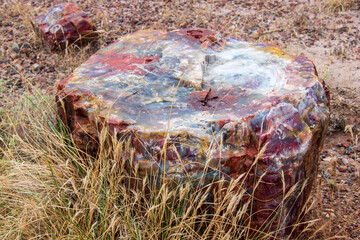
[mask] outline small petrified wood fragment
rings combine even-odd
[[[83,12],[81,8],[76,5],[72,3],[63,3],[50,8],[44,13],[34,18],[34,22],[33,25],[39,35],[41,35],[52,48],[61,47],[65,47],[67,43],[71,43],[75,42],[79,44],[92,40],[97,37],[95,25],[87,13]]]
[[[139,164],[139,170],[143,177],[151,170],[160,172],[164,176],[180,181],[188,177],[196,179],[204,175],[207,180],[236,178],[247,172],[246,189],[255,197],[252,207],[251,226],[258,229],[268,225],[272,229],[286,229],[278,234],[288,234],[310,192],[311,185],[317,174],[317,163],[329,120],[329,98],[312,62],[303,56],[293,56],[286,54],[276,47],[265,44],[243,42],[235,39],[222,39],[215,32],[199,29],[168,31],[142,31],[122,37],[119,41],[101,50],[75,70],[73,74],[59,83],[57,97],[64,104],[59,106],[59,113],[65,123],[70,127],[74,141],[82,150],[97,152],[98,123],[102,118],[107,121],[110,133],[122,138],[132,135],[132,144],[135,149],[135,162]],[[284,195],[296,184],[302,185],[307,180],[307,184],[300,194],[283,202]],[[258,160],[256,167],[252,167],[254,160],[263,148],[263,153]],[[254,185],[261,178],[260,184],[254,190]]]

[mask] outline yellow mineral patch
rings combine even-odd
[[[290,55],[283,52],[280,48],[276,47],[266,46],[268,47],[258,48],[258,49],[272,54],[277,56],[280,57],[290,60],[294,59]]]
[[[125,36],[121,38],[121,41],[130,44],[134,44],[134,45],[146,43],[155,42],[159,41],[159,39],[163,39],[170,38],[163,31],[145,30],[141,30],[134,34],[125,35]]]

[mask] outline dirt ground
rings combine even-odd
[[[180,28],[199,27],[217,30],[225,37],[234,37],[249,41],[268,42],[281,46],[286,52],[296,55],[304,55],[315,63],[320,77],[324,79],[331,92],[331,121],[328,134],[321,155],[319,170],[319,179],[315,187],[313,198],[314,204],[310,210],[309,219],[321,219],[314,223],[314,227],[323,225],[328,231],[321,231],[322,235],[318,236],[316,232],[311,234],[322,240],[329,236],[338,236],[342,239],[360,239],[360,210],[359,206],[360,196],[360,162],[357,155],[360,151],[357,141],[360,121],[360,99],[359,95],[360,83],[360,1],[342,0],[314,0],[282,1],[278,0],[228,1],[175,0],[159,1],[131,0],[109,1],[76,0],[72,1],[80,5],[95,20],[99,34],[99,40],[81,48],[72,46],[66,51],[51,51],[35,34],[31,25],[31,19],[46,8],[62,1],[25,0],[21,1],[0,0],[0,122],[3,113],[16,103],[16,99],[34,85],[42,89],[48,94],[54,94],[54,87],[57,81],[68,75],[79,65],[100,48],[123,35],[137,30],[150,28],[171,30]]]

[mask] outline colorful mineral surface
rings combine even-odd
[[[188,178],[199,179],[203,175],[208,182],[218,179],[234,179],[246,173],[245,186],[255,199],[252,206],[251,226],[255,228],[281,228],[284,234],[289,233],[291,225],[296,221],[300,210],[309,196],[312,183],[317,174],[317,163],[329,120],[329,101],[328,94],[311,61],[302,56],[290,56],[274,46],[221,38],[216,32],[200,29],[170,31],[142,31],[122,37],[116,42],[101,50],[75,70],[73,74],[58,84],[59,113],[64,122],[70,127],[74,141],[81,149],[95,153],[97,149],[98,127],[101,120],[106,120],[111,134],[116,134],[120,140],[131,136],[132,145],[135,149],[135,163],[139,164],[140,177],[155,171],[168,178],[180,181]],[[284,202],[284,194],[297,184],[302,185],[307,180],[307,185],[298,195]],[[263,151],[254,168],[253,163],[259,151]],[[281,209],[282,214],[276,214],[282,202]],[[259,185],[253,186],[261,178]]]
[[[84,12],[76,5],[72,3],[63,3],[50,8],[44,13],[34,18],[34,26],[42,36],[53,48],[58,46],[62,47],[66,46],[66,42],[70,43],[75,42],[80,43],[88,41],[93,39],[96,37],[95,30],[95,25],[88,15]]]

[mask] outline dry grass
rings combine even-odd
[[[356,6],[356,4],[359,4],[359,1],[357,0],[327,0],[326,4],[330,9],[331,10],[335,12],[340,11],[344,11]]]

